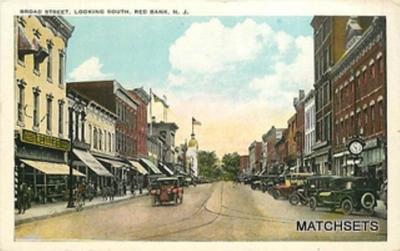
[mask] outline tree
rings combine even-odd
[[[224,178],[230,180],[234,180],[237,176],[239,174],[240,166],[240,155],[236,152],[232,153],[229,153],[224,155],[222,159],[222,168],[224,172]]]
[[[199,176],[201,176],[209,178],[219,178],[219,171],[217,166],[218,158],[215,152],[213,151],[199,151],[197,155],[198,162]]]

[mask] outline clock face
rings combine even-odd
[[[363,147],[361,143],[362,142],[357,141],[353,141],[350,145],[349,147],[349,151],[353,154],[357,155],[361,153],[363,149]]]

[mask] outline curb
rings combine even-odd
[[[58,216],[69,214],[76,212],[77,212],[75,208],[67,208],[63,211],[57,212],[51,214],[38,216],[28,218],[19,220],[15,220],[15,227],[22,224],[29,223],[34,221],[46,219]],[[147,196],[149,194],[147,193],[142,193],[144,194],[140,194],[122,199],[111,201],[107,201],[104,203],[95,204],[91,205],[84,206],[83,209],[91,209],[102,206],[114,204],[141,197]]]

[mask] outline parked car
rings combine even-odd
[[[171,203],[175,205],[183,203],[183,195],[184,191],[177,177],[162,177],[164,178],[159,178],[153,182],[152,188],[150,192],[151,197],[152,201],[152,205],[155,206],[166,204],[171,204]]]
[[[331,180],[335,177],[333,176],[309,176],[305,181],[303,185],[299,187],[289,195],[289,203],[292,205],[296,205],[300,204],[303,205],[307,205],[309,201],[309,199],[319,191],[325,191],[330,188],[329,187],[330,180]]]
[[[380,200],[384,202],[385,207],[387,208],[387,180],[385,180],[382,184],[380,188],[379,195]]]
[[[261,181],[260,189],[264,192],[269,191],[269,193],[273,192],[269,189],[272,189],[273,186],[277,184],[285,182],[284,181],[284,176],[274,175],[266,175]]]
[[[354,211],[359,211],[364,210],[369,215],[374,215],[374,209],[377,204],[377,195],[373,180],[365,177],[336,177],[330,180],[328,189],[319,191],[309,199],[309,207],[314,210],[318,207],[330,208],[332,212],[339,208],[341,208],[344,214],[349,215]]]
[[[282,197],[286,199],[288,199],[289,195],[298,188],[303,185],[307,177],[309,177],[313,175],[313,173],[290,173],[284,176],[285,182],[274,186],[273,187],[272,195],[274,199],[277,199]]]

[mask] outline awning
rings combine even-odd
[[[129,162],[132,166],[136,168],[138,172],[144,175],[148,174],[147,170],[137,161],[129,160]]]
[[[18,27],[18,49],[19,53],[26,54],[31,54],[37,52],[37,48],[35,47],[33,43],[30,42],[22,28]]]
[[[98,161],[96,160],[94,156],[92,156],[89,152],[76,149],[73,149],[73,153],[85,164],[98,175],[101,176],[114,176],[109,172],[108,172],[106,168]]]
[[[126,164],[126,163],[114,160],[107,159],[103,158],[98,158],[98,160],[108,163],[117,168],[121,168],[129,165]]]
[[[167,167],[167,165],[160,163],[160,165],[161,169],[162,169],[164,170],[166,175],[173,176],[174,174],[174,172]]]
[[[150,161],[146,159],[142,158],[139,160],[143,162],[141,163],[143,163],[155,174],[162,174],[162,172]]]
[[[29,160],[21,159],[22,162],[48,175],[69,175],[69,166],[65,164],[48,162],[38,161]],[[85,175],[74,169],[73,170],[73,175],[76,176],[85,176]]]

